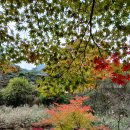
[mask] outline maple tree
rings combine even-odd
[[[114,55],[111,55],[110,60],[103,58],[99,57],[95,57],[94,59],[95,69],[97,72],[97,76],[100,70],[100,74],[102,74],[102,73],[107,75],[106,78],[111,78],[111,79],[113,82],[118,84],[119,85],[125,85],[129,80],[130,82],[130,65],[127,61],[126,63],[126,58],[124,63],[122,62],[121,64],[121,60],[123,59],[119,58],[119,54],[118,57],[116,54],[112,54]],[[106,75],[100,75],[103,77]]]
[[[55,104],[56,106],[49,110],[48,109],[48,114],[50,115],[49,119],[44,119],[46,120],[39,121],[39,123],[36,123],[35,126],[38,125],[42,126],[43,125],[46,123],[51,124],[55,126],[55,130],[64,130],[68,129],[66,130],[77,128],[77,129],[84,128],[88,129],[92,128],[92,126],[91,122],[95,120],[95,117],[88,111],[92,111],[91,110],[90,106],[82,106],[83,101],[86,99],[88,99],[88,97],[75,97],[75,99],[74,100],[70,100],[70,104]]]
[[[23,60],[28,62],[37,64],[42,63],[46,63],[46,68],[47,73],[53,77],[59,73],[63,74],[64,81],[69,81],[70,83],[76,79],[81,79],[81,81],[85,81],[84,78],[91,82],[95,81],[94,74],[97,72],[93,69],[94,67],[92,60],[95,56],[103,58],[108,59],[110,55],[118,52],[123,51],[123,52],[120,58],[122,60],[130,53],[125,51],[129,48],[125,43],[130,32],[130,23],[129,18],[130,6],[130,2],[127,0],[61,0],[0,0],[0,42],[0,62],[7,61],[5,60],[17,63]],[[124,84],[124,80],[116,80],[119,79],[126,79],[122,74],[122,76],[117,73],[113,75],[113,81],[120,84]],[[105,69],[104,73],[98,73],[98,77],[106,77],[105,71],[109,72]],[[96,66],[103,69],[108,63],[103,64],[98,61],[102,65]],[[122,70],[128,70],[129,65],[125,64]],[[118,64],[118,58],[113,58],[113,62]],[[129,63],[129,59],[125,63]],[[127,79],[130,78],[127,74]],[[76,82],[74,82],[75,87]],[[81,85],[80,83],[77,87]],[[93,50],[93,53],[90,51]],[[79,77],[82,76],[83,78]]]
[[[5,73],[14,72],[14,73],[18,72],[19,69],[17,69],[19,68],[14,65],[11,65],[10,62],[5,61],[7,62],[5,62],[1,61],[4,63],[0,64],[0,66],[1,70],[0,73]]]
[[[35,128],[40,128],[38,127],[45,128],[45,126],[52,126],[54,127],[49,130],[70,130],[74,129],[81,130],[110,130],[110,129],[104,126],[96,126],[92,123],[98,120],[97,119],[92,113],[93,110],[91,109],[89,105],[87,106],[83,106],[83,102],[89,98],[89,97],[86,96],[82,97],[77,96],[73,99],[69,101],[71,102],[68,104],[60,104],[54,103],[54,105],[56,105],[49,109],[47,109],[49,115],[48,119],[44,119],[39,121],[40,122],[34,123],[31,125]]]
[[[36,63],[48,61],[54,58],[58,58],[59,56],[57,52],[62,46],[66,46],[64,43],[73,45],[76,39],[86,40],[86,43],[83,50],[88,46],[95,45],[99,50],[99,54],[101,50],[111,53],[112,50],[119,50],[122,46],[126,40],[126,38],[129,34],[129,20],[130,2],[127,0],[102,0],[104,1],[96,0],[60,0],[35,0],[37,1],[29,0],[1,0],[0,3],[1,3],[0,18],[1,18],[0,25],[1,26],[0,33],[1,34],[0,39],[1,43],[0,47],[1,53],[1,58],[8,59],[13,61],[18,62],[22,60],[26,60],[29,62],[34,62]],[[77,53],[82,43],[77,44]],[[62,38],[65,42],[61,42]],[[51,58],[46,58],[49,56]],[[117,46],[115,49],[115,45]],[[53,50],[53,54],[51,53]]]

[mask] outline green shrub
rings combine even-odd
[[[3,93],[3,89],[0,89],[0,105],[3,105],[4,104]]]
[[[15,78],[14,78],[9,81],[9,83],[5,89],[4,88],[3,95],[4,100],[5,98],[6,104],[7,105],[11,105],[15,107],[18,106],[25,104],[26,104],[30,103],[33,99],[33,95],[32,94],[34,90],[34,87],[29,83],[27,79],[19,77]]]
[[[43,105],[44,104],[46,106],[48,106],[54,103],[54,102],[57,103],[63,104],[67,104],[70,102],[68,101],[74,98],[73,95],[69,94],[63,94],[55,96],[46,97],[41,93],[39,96],[39,98]]]

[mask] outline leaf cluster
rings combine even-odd
[[[15,62],[19,62],[23,60],[34,63],[40,63],[48,61],[52,59],[52,57],[56,58],[57,52],[59,55],[59,50],[67,44],[75,44],[75,40],[79,39],[87,41],[91,41],[89,46],[94,45],[99,49],[99,53],[101,54],[100,49],[108,53],[111,53],[111,51],[118,51],[122,46],[126,40],[127,35],[128,36],[130,28],[129,18],[130,4],[127,0],[118,0],[114,1],[110,0],[102,0],[104,1],[96,0],[78,0],[74,1],[68,0],[46,0],[38,0],[34,1],[28,0],[0,0],[1,5],[0,18],[1,18],[0,25],[0,42],[1,40],[0,48],[1,52],[0,54],[2,59],[11,60]],[[86,42],[85,46],[84,50],[88,47]],[[79,42],[78,47],[79,48],[81,47]]]

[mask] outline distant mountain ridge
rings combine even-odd
[[[41,71],[45,68],[45,64],[41,64],[37,66],[31,70],[24,69],[17,65],[15,65],[18,69],[18,71],[16,72],[2,73],[2,70],[0,70],[0,89],[1,89],[7,86],[8,83],[11,78],[18,77],[26,77],[29,81],[34,82],[35,82],[36,78],[36,76],[41,76],[41,77],[45,76],[49,76],[45,73],[41,73]]]
[[[33,69],[32,70],[39,72],[45,68],[45,64],[41,64],[37,66]]]

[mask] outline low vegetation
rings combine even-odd
[[[44,118],[47,118],[47,112],[45,108],[43,107],[45,106],[36,106],[36,105],[32,107],[30,107],[26,105],[26,106],[19,107],[15,108],[5,106],[1,106],[0,109],[0,129],[9,129],[9,128],[13,130],[20,130],[20,128],[28,128],[28,129],[30,128],[32,123],[36,122]]]

